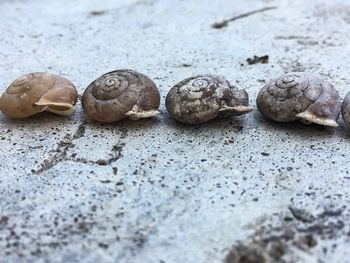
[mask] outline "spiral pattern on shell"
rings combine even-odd
[[[158,113],[158,109],[160,102],[160,94],[154,82],[146,76],[133,70],[117,70],[105,74],[95,80],[88,86],[83,95],[83,108],[90,118],[102,122],[111,122],[118,121],[125,118],[137,119],[142,118],[146,118],[154,116]]]
[[[6,92],[9,94],[19,94],[23,93],[31,88],[28,84],[28,82],[32,80],[34,78],[35,74],[26,74],[24,75],[23,75],[12,82]],[[36,73],[37,77],[41,77],[37,74]]]
[[[193,78],[188,79],[185,81],[177,84],[178,89],[177,93],[181,98],[181,99],[185,100],[189,102],[194,101],[201,99],[207,101],[214,101],[218,99],[218,96],[215,96],[216,89],[221,86],[227,87],[229,86],[228,82],[220,77],[214,77],[206,75],[202,75],[204,76],[200,76]],[[203,103],[203,107],[208,107],[208,103]]]
[[[167,109],[173,118],[184,123],[202,123],[218,117],[241,115],[252,110],[252,109],[248,107],[248,96],[245,90],[239,89],[235,86],[231,85],[226,79],[221,76],[211,75],[200,75],[198,76],[190,77],[176,84],[169,92],[166,99],[166,105]]]
[[[70,81],[59,75],[48,73],[39,72],[35,73],[31,73],[23,75],[12,82],[7,89],[2,95],[0,99],[0,109],[8,118],[25,118],[46,110],[64,116],[74,113],[78,95],[75,86]]]
[[[286,122],[300,120],[306,123],[314,122],[322,125],[335,126],[337,125],[335,121],[339,115],[340,107],[340,99],[338,93],[331,84],[321,79],[305,73],[296,72],[287,74],[284,75],[267,83],[260,91],[257,97],[257,106],[260,112],[267,117],[275,121]]]

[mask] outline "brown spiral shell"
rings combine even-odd
[[[348,92],[343,101],[342,106],[342,113],[345,124],[350,128],[350,92]]]
[[[83,95],[82,102],[84,110],[90,118],[100,122],[115,122],[127,118],[135,120],[142,118],[148,118],[157,115],[160,102],[160,94],[154,82],[149,77],[132,70],[126,69],[124,70],[116,70],[105,74],[99,77],[88,86]]]
[[[259,111],[268,118],[280,122],[287,122],[299,120],[305,123],[316,123],[322,125],[335,127],[339,126],[336,121],[340,114],[341,102],[337,90],[328,82],[324,80],[306,73],[296,72],[284,75],[267,83],[260,91],[256,100]]]
[[[216,75],[208,75],[200,75],[188,78],[176,84],[169,92],[166,98],[166,107],[173,118],[181,122],[191,124],[202,123],[218,117],[238,116],[253,111],[248,105],[248,95],[246,91],[230,84],[224,77]]]
[[[78,95],[75,86],[70,81],[59,75],[48,73],[36,72],[38,73],[30,73],[22,76],[13,81],[7,89],[2,95],[0,99],[0,110],[9,118],[25,118],[46,110],[56,114],[66,116],[74,113]]]

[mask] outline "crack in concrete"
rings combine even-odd
[[[103,166],[110,165],[112,168],[114,176],[115,174],[116,176],[118,171],[117,167],[112,166],[112,164],[118,160],[122,157],[123,157],[122,153],[121,153],[125,144],[125,143],[118,142],[117,144],[112,147],[111,151],[112,153],[110,158],[106,159],[99,159],[96,161],[88,160],[84,158],[65,158],[61,161],[71,161],[79,163],[89,164],[93,164]]]
[[[121,133],[120,137],[117,143],[112,147],[111,152],[111,157],[107,159],[100,159],[96,161],[87,161],[90,163],[101,165],[108,165],[112,167],[113,173],[115,175],[117,175],[118,171],[118,168],[114,166],[111,165],[118,160],[123,157],[123,156],[122,152],[125,145],[126,144],[122,141],[127,137],[128,131],[126,128],[120,128],[119,130]]]
[[[118,172],[118,168],[114,166],[112,166],[112,163],[116,162],[118,160],[123,157],[123,156],[122,152],[125,145],[126,144],[122,141],[127,137],[128,131],[126,128],[120,128],[121,135],[117,143],[112,147],[111,152],[111,158],[107,159],[109,160],[104,160],[102,161],[106,163],[106,165],[110,165],[112,168],[114,176],[115,174],[116,176]]]
[[[75,140],[80,138],[84,136],[86,128],[86,126],[85,128],[86,122],[83,123],[78,126],[78,127],[77,131],[73,134],[73,139],[71,140]]]
[[[72,136],[68,134],[58,143],[58,147],[53,152],[57,152],[49,158],[44,160],[40,166],[42,166],[37,170],[32,170],[32,173],[38,175],[52,168],[65,159],[68,151],[69,149],[74,147],[73,141],[80,138],[84,136],[85,132],[85,128],[86,122],[80,124],[77,129]]]
[[[215,22],[217,23],[212,24],[212,28],[219,29],[224,28],[222,27],[227,27],[229,23],[243,18],[249,17],[249,16],[264,12],[270,10],[277,9],[276,5],[271,7],[267,7],[249,12],[241,14],[242,15],[235,16],[229,19],[224,20],[220,22]]]
[[[126,128],[120,128],[119,130],[121,133],[120,137],[117,143],[112,147],[111,152],[111,157],[107,159],[99,159],[96,161],[88,160],[84,158],[76,157],[78,158],[72,157],[67,157],[67,153],[69,149],[74,147],[73,141],[80,138],[84,136],[86,127],[85,129],[86,121],[78,126],[76,132],[72,135],[66,135],[63,140],[60,141],[57,148],[53,151],[57,153],[55,154],[48,159],[45,159],[41,165],[40,164],[41,168],[37,170],[32,170],[32,173],[38,175],[52,168],[62,161],[70,161],[74,162],[87,164],[108,165],[112,166],[113,174],[117,176],[118,168],[111,165],[122,157],[123,157],[122,152],[125,143],[121,141],[126,138],[128,131]]]

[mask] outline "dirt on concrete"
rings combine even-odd
[[[289,208],[290,213],[284,213],[277,216],[278,220],[273,226],[271,224],[260,226],[252,236],[248,242],[240,242],[232,247],[225,259],[225,263],[283,263],[302,262],[306,262],[296,258],[296,249],[299,253],[309,253],[318,246],[320,240],[325,241],[330,241],[329,246],[322,246],[321,251],[325,254],[331,252],[335,245],[343,236],[347,236],[348,241],[350,241],[350,226],[346,223],[350,222],[350,214],[346,207],[337,208],[333,207],[329,207],[319,214],[314,215],[304,209],[293,207]]]

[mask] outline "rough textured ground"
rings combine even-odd
[[[0,5],[0,56],[1,88],[5,89],[12,80],[26,72],[45,71],[61,74],[75,83],[81,93],[90,82],[103,73],[120,68],[132,68],[149,75],[157,84],[162,94],[161,115],[155,119],[135,122],[126,121],[110,125],[101,125],[86,118],[79,103],[77,114],[69,118],[44,114],[20,121],[12,121],[0,116],[0,262],[7,262],[194,262],[350,262],[350,205],[349,200],[350,178],[350,131],[345,129],[342,119],[338,130],[300,123],[278,124],[264,119],[257,110],[241,118],[219,120],[196,126],[183,125],[171,120],[164,107],[164,99],[171,86],[185,77],[201,73],[223,74],[231,81],[239,80],[249,93],[251,103],[255,108],[255,96],[266,80],[290,71],[309,71],[332,81],[343,97],[350,88],[350,5],[349,1],[225,0],[209,0],[49,1],[40,0],[22,1],[1,0]]]

